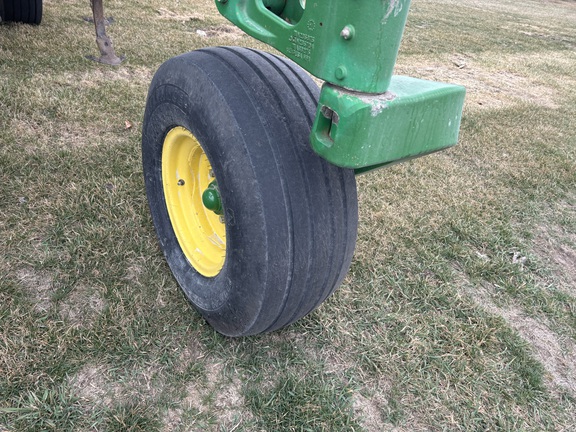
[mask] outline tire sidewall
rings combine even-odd
[[[258,290],[265,285],[267,265],[253,267],[252,263],[265,263],[268,259],[268,236],[266,223],[268,219],[261,210],[262,198],[249,155],[246,151],[245,137],[250,135],[249,124],[245,124],[243,130],[237,123],[238,113],[231,113],[227,99],[241,97],[243,95],[222,95],[209,77],[200,69],[191,65],[182,65],[188,76],[180,78],[172,76],[168,82],[164,79],[154,79],[149,93],[143,133],[143,159],[146,187],[153,220],[160,242],[168,263],[176,279],[193,305],[200,310],[208,322],[215,321],[220,332],[226,334],[236,334],[239,328],[249,328],[253,319],[261,309],[265,293]],[[177,241],[167,210],[162,182],[162,148],[165,136],[174,126],[181,126],[189,130],[196,137],[206,153],[216,177],[225,211],[226,237],[226,256],[223,268],[217,276],[210,278],[202,276],[190,265]],[[170,65],[163,65],[156,76],[164,78],[162,67],[177,71],[179,62],[186,63],[186,57],[174,58]],[[229,328],[225,328],[220,316],[235,317],[227,320]],[[187,88],[190,82],[196,83],[194,89]]]

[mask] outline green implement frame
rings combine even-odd
[[[464,87],[392,75],[411,0],[215,0],[220,13],[248,34],[274,47],[313,75],[325,81],[321,91],[319,103],[310,138],[313,149],[330,162],[338,166],[354,169],[357,173],[444,149],[457,143],[465,92]]]

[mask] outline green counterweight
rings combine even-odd
[[[315,151],[335,165],[355,169],[359,172],[364,172],[374,168],[431,153],[457,144],[464,94],[462,87],[401,76],[393,76],[388,92],[381,94],[363,95],[327,84],[323,86],[319,102],[319,113],[316,117],[311,136],[311,143]]]

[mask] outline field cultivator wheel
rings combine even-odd
[[[199,50],[170,59],[160,67],[150,86],[143,127],[143,165],[146,188],[152,216],[162,250],[173,273],[188,299],[217,331],[230,336],[240,336],[272,331],[288,325],[315,309],[338,287],[348,270],[355,246],[357,226],[357,199],[354,172],[331,165],[313,152],[308,142],[320,91],[310,77],[291,61],[267,53],[241,48],[219,47]]]

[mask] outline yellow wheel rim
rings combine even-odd
[[[226,249],[225,226],[220,216],[204,207],[202,200],[202,194],[215,179],[210,163],[200,144],[191,132],[182,127],[175,127],[169,131],[165,138],[162,153],[162,179],[165,199],[171,223],[179,244],[191,265],[201,274],[206,277],[213,277],[217,275],[224,265]]]

